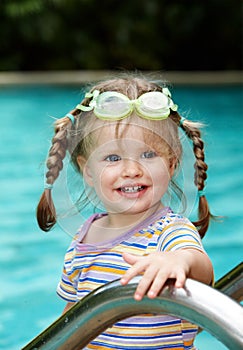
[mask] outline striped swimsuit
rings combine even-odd
[[[93,290],[109,282],[120,278],[130,266],[122,259],[122,253],[127,252],[142,256],[158,251],[171,251],[182,248],[192,248],[203,251],[201,240],[197,231],[189,220],[172,212],[169,208],[164,208],[148,218],[131,230],[126,232],[113,240],[93,244],[81,243],[91,224],[95,220],[106,214],[94,214],[84,223],[74,238],[65,256],[63,274],[57,288],[58,295],[68,302],[77,302]],[[158,350],[163,349],[190,350],[195,349],[193,342],[199,328],[189,322],[169,315],[142,315],[128,318],[116,323],[88,344],[85,349],[91,349],[108,350],[113,349],[142,350]]]

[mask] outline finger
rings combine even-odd
[[[127,260],[125,261],[129,260],[133,265],[133,266],[129,268],[121,279],[121,284],[126,284],[134,277],[140,274],[144,271],[146,266],[146,262],[142,257],[129,254],[129,258],[127,255],[126,258]]]
[[[133,254],[127,253],[123,253],[123,255],[122,255],[124,260],[129,264],[132,265],[136,263],[139,259],[140,258],[142,257],[138,256],[137,256]]]
[[[132,278],[140,274],[144,271],[144,267],[140,267],[136,265],[137,266],[133,266],[128,270],[126,272],[121,279],[121,283],[123,284],[127,284]]]
[[[159,271],[153,281],[149,290],[147,294],[149,298],[153,299],[154,298],[158,296],[162,290],[168,278],[169,278],[168,275],[160,271]]]
[[[183,288],[185,284],[186,278],[186,274],[183,272],[181,272],[177,274],[176,278],[175,287],[178,288]]]
[[[137,300],[141,300],[147,292],[154,280],[158,270],[158,268],[154,266],[152,266],[147,269],[139,282],[136,290],[134,295],[134,299]]]
[[[186,280],[186,275],[185,273],[182,269],[181,271],[171,272],[166,273],[166,272],[159,271],[154,280],[147,294],[149,298],[154,298],[158,296],[161,292],[168,279],[171,278],[175,279],[175,284],[173,285],[177,288],[183,288]]]

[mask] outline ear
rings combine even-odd
[[[175,157],[170,160],[169,169],[169,173],[171,178],[173,177],[178,161]]]
[[[77,158],[77,162],[79,166],[81,172],[85,180],[89,186],[93,187],[93,181],[90,168],[89,168],[87,160],[82,156],[78,156]]]

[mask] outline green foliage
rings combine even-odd
[[[241,69],[241,0],[235,0],[148,0],[14,0],[0,1],[0,70],[26,70],[93,69],[186,70],[198,70]]]

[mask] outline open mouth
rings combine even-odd
[[[137,193],[145,189],[145,186],[123,186],[125,187],[121,187],[120,190],[121,192],[126,193]]]

